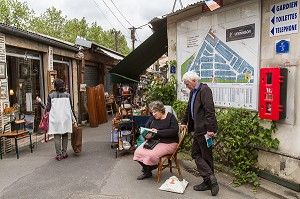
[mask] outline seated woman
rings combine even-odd
[[[154,137],[152,138],[152,133],[148,133],[146,136],[146,141],[143,143],[135,150],[133,160],[138,161],[143,168],[142,170],[143,174],[137,177],[137,180],[142,180],[148,178],[152,176],[152,172],[151,171],[157,168],[159,162],[159,158],[164,155],[173,153],[178,143],[179,139],[178,133],[179,129],[178,122],[175,116],[171,113],[165,111],[164,104],[159,101],[154,101],[150,103],[149,107],[152,114],[145,126],[147,128],[151,128],[154,133]],[[155,139],[160,141],[153,149],[145,149],[144,145],[150,138]]]

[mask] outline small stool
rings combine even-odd
[[[106,103],[107,114],[109,114],[113,115],[114,113],[113,108],[113,104],[111,103]]]

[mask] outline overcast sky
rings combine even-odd
[[[108,30],[114,28],[121,31],[125,36],[129,47],[132,47],[130,36],[129,28],[133,26],[138,27],[142,26],[142,28],[137,30],[137,37],[136,46],[147,39],[152,33],[151,29],[147,26],[143,26],[148,23],[149,21],[155,17],[164,15],[172,12],[172,10],[175,0],[38,0],[18,0],[21,1],[26,1],[29,7],[33,9],[38,16],[42,13],[46,11],[46,9],[52,6],[59,10],[61,10],[63,15],[67,16],[68,20],[74,18],[81,19],[85,17],[89,25],[93,22],[97,22],[104,30]],[[201,0],[181,0],[184,7],[190,4],[196,3]],[[180,0],[177,0],[176,9],[180,9]],[[116,17],[111,13],[113,12],[116,16]],[[112,9],[112,12],[108,9]]]

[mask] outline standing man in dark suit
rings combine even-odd
[[[193,187],[194,191],[200,191],[211,190],[211,194],[214,196],[218,194],[219,188],[216,178],[214,174],[214,168],[212,152],[212,146],[208,147],[206,142],[205,133],[209,137],[213,138],[217,129],[217,122],[215,114],[215,110],[212,93],[211,89],[205,84],[199,82],[199,77],[195,71],[190,71],[185,73],[182,79],[187,88],[191,91],[189,99],[187,108],[181,122],[181,128],[188,126],[188,132],[194,132],[193,138],[192,151],[192,157],[195,161],[198,170],[203,179],[202,183]]]

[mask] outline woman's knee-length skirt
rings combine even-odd
[[[157,165],[159,162],[159,158],[167,154],[172,154],[176,148],[178,143],[159,143],[152,149],[146,149],[143,147],[145,143],[144,141],[136,150],[135,149],[133,160],[141,162],[145,164],[146,165]]]

